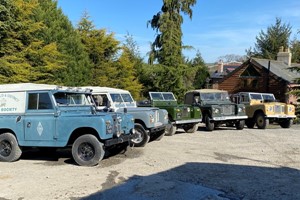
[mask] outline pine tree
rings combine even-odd
[[[85,12],[77,26],[77,31],[81,37],[81,40],[84,46],[85,51],[87,52],[92,65],[91,68],[92,82],[91,84],[95,86],[108,86],[112,84],[113,79],[117,78],[116,75],[117,73],[113,63],[120,48],[119,46],[120,42],[115,39],[113,33],[107,33],[106,29],[101,29],[97,30],[90,19],[89,20],[90,16]]]
[[[69,20],[67,16],[64,15],[62,11],[57,5],[57,1],[49,0],[38,0],[39,6],[35,10],[35,14],[32,18],[37,22],[43,21],[45,28],[37,37],[44,41],[47,44],[56,43],[59,51],[64,55],[64,59],[66,67],[59,71],[59,73],[54,74],[56,79],[61,82],[65,85],[70,86],[79,86],[89,84],[91,80],[91,64],[88,57],[88,54],[85,52],[84,47],[81,42],[80,36],[75,29]]]
[[[262,30],[256,38],[256,42],[254,50],[250,49],[246,50],[248,56],[258,57],[260,58],[271,59],[275,60],[278,52],[281,46],[282,47],[287,48],[289,43],[289,38],[291,33],[291,29],[292,27],[288,24],[282,23],[281,19],[280,18],[276,18],[276,20],[275,25],[270,25],[272,26],[268,27],[266,33]]]
[[[196,0],[163,0],[163,5],[160,12],[153,16],[153,17],[148,23],[153,29],[157,31],[157,35],[154,41],[151,46],[151,51],[149,57],[149,63],[153,64],[156,59],[159,64],[169,66],[176,66],[183,63],[182,48],[182,33],[181,26],[183,22],[183,18],[180,13],[187,14],[192,19],[192,11],[191,7],[196,4]]]
[[[46,44],[41,40],[36,37],[44,28],[44,24],[41,22],[33,21],[32,17],[34,13],[34,9],[38,6],[38,2],[34,0],[27,1],[17,0],[14,1],[10,0],[1,0],[1,22],[1,34],[0,59],[0,77],[2,83],[29,82],[56,82],[56,81],[53,75],[62,68],[64,67],[62,56],[59,52],[55,43]]]

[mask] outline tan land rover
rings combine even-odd
[[[290,128],[292,124],[294,118],[296,118],[295,111],[295,106],[291,104],[282,103],[277,101],[272,93],[263,93],[245,92],[241,92],[233,95],[233,100],[237,103],[243,103],[246,107],[246,113],[248,117],[246,121],[246,126],[249,128],[253,128],[255,124],[259,129],[264,129],[271,123],[276,122],[283,128]]]

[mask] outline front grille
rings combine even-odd
[[[222,105],[222,111],[223,115],[234,115],[235,113],[235,109],[234,105]]]
[[[120,116],[116,114],[115,114],[111,117],[113,117],[114,124],[113,125],[113,131],[115,134],[115,136],[119,137],[122,132],[121,129],[122,131],[121,127],[121,123],[119,123],[123,120],[121,120],[121,116]]]
[[[283,112],[282,106],[280,105],[275,105],[274,109],[275,113],[279,113]]]
[[[184,109],[183,107],[182,116],[183,117],[189,117],[189,114],[188,109],[186,106]]]
[[[155,123],[159,121],[159,111],[157,109],[155,112]]]

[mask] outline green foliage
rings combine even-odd
[[[192,89],[196,88],[197,89],[204,88],[206,83],[207,78],[209,78],[209,71],[202,57],[200,52],[198,51],[195,57],[191,60],[187,60],[186,63],[189,66],[187,70],[188,70],[192,73],[191,74],[190,76],[186,76],[187,79],[191,81],[191,85],[190,88]]]
[[[73,27],[71,23],[67,17],[63,13],[61,9],[57,7],[57,1],[49,0],[38,0],[39,6],[35,9],[35,13],[33,17],[35,21],[39,22],[43,22],[45,27],[42,32],[41,31],[37,37],[45,42],[45,44],[49,44],[55,42],[57,46],[58,51],[64,55],[64,60],[66,67],[62,68],[59,72],[54,74],[55,79],[65,85],[70,86],[78,86],[82,85],[89,84],[91,79],[91,66],[88,55],[84,50],[84,46],[82,45],[81,40],[79,35]]]
[[[121,46],[119,41],[116,40],[113,33],[109,33],[104,29],[97,30],[90,19],[87,13],[84,14],[77,26],[77,30],[81,37],[82,42],[84,45],[85,50],[88,54],[92,64],[92,80],[91,85],[98,86],[103,86],[119,88],[129,90],[132,94],[134,98],[138,98],[141,90],[142,86],[139,82],[137,76],[137,71],[138,65],[141,61],[135,52],[134,41],[128,37],[126,45]]]
[[[250,56],[268,59],[272,59],[275,60],[281,46],[282,47],[287,48],[289,43],[289,38],[291,33],[291,29],[292,27],[288,24],[282,23],[281,19],[280,18],[276,18],[276,20],[275,25],[270,25],[272,26],[268,27],[266,33],[262,30],[256,38],[256,42],[255,47],[252,52],[251,48],[247,50],[247,55]]]
[[[194,86],[195,76],[197,72],[197,68],[192,68],[188,65],[184,63],[184,59],[182,53],[182,49],[186,47],[182,43],[182,33],[181,26],[183,22],[183,18],[181,14],[185,14],[192,18],[192,11],[191,7],[196,4],[196,0],[163,0],[163,5],[160,12],[159,12],[147,23],[158,33],[154,41],[151,45],[151,50],[149,54],[148,62],[150,66],[144,65],[142,75],[140,75],[140,80],[145,87],[144,90],[144,94],[150,91],[172,91],[177,96],[180,101],[185,91],[192,88]],[[159,64],[152,65],[157,62]]]
[[[182,34],[181,25],[183,22],[183,17],[181,16],[181,12],[188,15],[192,19],[192,11],[191,7],[196,4],[196,0],[163,0],[163,5],[160,12],[159,12],[150,20],[148,22],[153,29],[157,31],[157,35],[154,41],[151,46],[151,50],[149,54],[149,64],[153,64],[157,60],[158,63],[167,66],[177,66],[183,63],[182,48]]]
[[[292,63],[300,63],[300,41],[296,39],[293,39],[290,43],[290,48],[292,55]]]
[[[139,98],[140,92],[142,88],[142,85],[140,84],[138,79],[137,79],[134,67],[135,63],[130,59],[130,51],[128,48],[124,47],[122,53],[120,57],[117,61],[116,63],[116,67],[118,72],[117,79],[113,80],[116,82],[115,85],[118,89],[119,88],[125,89],[130,91],[134,98]]]
[[[46,44],[37,37],[45,28],[44,24],[40,21],[35,21],[31,19],[34,14],[34,10],[38,7],[38,2],[34,0],[27,1],[17,0],[13,1],[9,0],[1,0],[1,25],[0,36],[1,34],[0,59],[0,73],[1,83],[32,82],[49,82],[53,83],[57,81],[53,75],[64,67],[63,56],[57,49],[56,43],[52,43]]]

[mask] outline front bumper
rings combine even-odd
[[[199,123],[203,120],[199,119],[191,119],[189,120],[177,120],[173,123],[178,124],[182,124],[195,123]]]
[[[248,118],[248,116],[244,115],[246,116],[229,116],[215,117],[212,118],[212,121],[221,121],[236,120],[243,120]]]
[[[286,119],[296,118],[296,115],[281,115],[277,114],[279,115],[266,115],[266,118],[270,118],[270,119],[274,118],[283,119],[287,118]]]
[[[149,129],[150,134],[156,133],[162,131],[166,129],[166,125],[162,125],[154,127],[153,127]]]
[[[138,138],[139,136],[138,134],[134,132],[135,133],[124,135],[124,134],[120,136],[117,138],[112,138],[105,141],[104,144],[106,146],[110,146],[123,143],[125,142],[129,142],[133,139]]]

